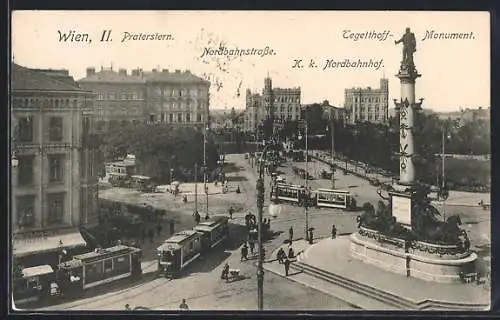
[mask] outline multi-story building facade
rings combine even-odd
[[[102,68],[98,73],[92,67],[87,69],[87,76],[78,81],[82,88],[95,92],[97,96],[96,109],[99,119],[99,126],[111,125],[120,122],[162,122],[179,125],[201,125],[209,121],[209,94],[210,82],[194,75],[189,70],[170,72],[166,69],[161,70],[153,69],[150,73],[136,68],[129,73],[124,68],[117,71]]]
[[[186,125],[200,127],[200,126],[209,125],[209,94],[210,82],[199,77],[193,74],[188,70],[184,71],[176,70],[170,73],[168,69],[158,70],[154,69],[150,72],[144,72],[143,75],[146,80],[146,107],[148,112],[148,116],[147,120],[151,122],[162,122],[177,125]]]
[[[264,81],[264,87],[261,94],[252,93],[248,88],[246,92],[246,106],[244,118],[244,127],[246,131],[256,131],[259,125],[268,117],[272,117],[277,120],[287,121],[300,120],[301,114],[301,91],[300,87],[294,88],[273,88],[272,84],[272,80],[270,77],[266,77]]]
[[[98,207],[97,202],[97,162],[90,141],[94,132],[92,111],[95,97],[93,93],[84,90],[71,83],[68,70],[32,70],[12,63],[11,90],[11,121],[12,135],[11,148],[13,159],[11,175],[12,187],[11,210],[13,233],[29,232],[73,227],[97,222]]]
[[[375,89],[370,87],[364,88],[355,88],[345,89],[344,109],[346,110],[346,119],[348,124],[353,124],[365,121],[377,123],[385,123],[388,119],[388,79],[382,78],[380,81],[380,88]]]
[[[86,90],[94,92],[96,96],[95,111],[97,119],[97,127],[102,128],[107,126],[125,122],[141,122],[147,119],[145,78],[137,71],[131,74],[127,74],[127,70],[121,69],[117,71],[102,68],[97,73],[94,67],[89,67],[86,71],[86,77],[78,81],[80,87]]]

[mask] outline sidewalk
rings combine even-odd
[[[366,264],[351,257],[349,252],[350,248],[350,241],[349,236],[344,236],[334,239],[325,239],[312,246],[307,252],[305,258],[301,262],[347,278],[356,282],[361,283],[412,301],[417,304],[428,299],[430,300],[457,303],[466,303],[489,304],[489,298],[490,292],[481,286],[473,284],[467,285],[459,283],[453,283],[445,284],[425,281],[396,274]]]
[[[272,254],[271,258],[263,264],[264,269],[277,275],[324,293],[332,296],[343,301],[355,309],[384,310],[395,309],[388,305],[387,305],[362,295],[333,284],[309,274],[300,271],[300,262],[307,257],[307,250],[312,246],[306,241],[302,239],[294,241],[292,246],[296,253],[303,251],[303,253],[299,255],[297,261],[292,262],[288,278],[285,274],[284,266],[278,263],[279,262],[275,259],[277,251],[282,247],[287,253],[289,245],[283,245],[278,247]]]
[[[457,305],[458,309],[462,303],[464,308],[473,304],[477,308],[483,306],[486,310],[490,302],[489,298],[490,292],[485,287],[472,284],[467,285],[458,283],[444,284],[424,281],[395,274],[361,262],[350,257],[349,252],[350,244],[348,235],[333,239],[324,239],[311,246],[303,240],[294,242],[294,250],[306,250],[299,258],[297,262],[292,263],[291,272],[287,279],[300,283],[336,297],[340,297],[345,301],[362,309],[379,310],[399,309],[372,297],[355,291],[346,286],[342,287],[336,284],[335,277],[342,277],[352,282],[352,287],[361,285],[373,292],[377,290],[394,297],[401,297],[403,302],[420,306],[425,306],[427,302],[446,305],[446,304]],[[264,269],[284,277],[284,267],[274,260],[266,263]],[[332,274],[331,282],[317,274],[311,273],[309,266]],[[273,254],[273,259],[276,254],[278,248]]]

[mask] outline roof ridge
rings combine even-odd
[[[14,67],[19,69],[23,72],[27,73],[29,75],[28,76],[40,79],[46,81],[52,82],[53,85],[61,87],[67,90],[71,89],[71,91],[80,91],[84,92],[85,90],[81,88],[56,79],[46,74],[45,74],[41,71],[36,71],[26,67],[20,65],[15,63],[12,63]],[[48,90],[54,90],[52,89],[45,89]],[[13,90],[17,90],[14,87]],[[30,89],[32,88],[28,88],[26,89]]]

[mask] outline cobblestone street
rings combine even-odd
[[[242,155],[229,155],[227,159],[227,166],[231,169],[227,179],[232,187],[239,185],[243,193],[209,194],[209,213],[226,214],[229,206],[233,206],[236,210],[230,227],[231,239],[237,242],[224,249],[220,248],[204,259],[193,263],[179,279],[171,280],[160,278],[97,296],[50,307],[50,309],[101,310],[111,310],[122,309],[125,304],[153,309],[166,310],[175,309],[184,298],[191,309],[224,309],[253,310],[257,307],[256,259],[240,262],[239,246],[241,238],[239,226],[243,225],[246,212],[256,213],[255,187],[256,181],[256,171]],[[354,307],[334,297],[268,272],[265,274],[264,293],[264,308],[269,309],[325,309],[336,310],[353,309]],[[193,196],[187,204],[182,203],[182,195],[175,197],[169,193],[145,194],[123,189],[108,189],[105,196],[139,203],[146,202],[154,206],[167,209],[167,219],[174,219],[176,223],[176,231],[192,228],[195,224],[191,215],[194,207]],[[304,208],[284,204],[278,217],[271,219],[271,228],[275,233],[275,237],[264,244],[267,255],[266,260],[272,260],[271,253],[288,238],[288,229],[293,226],[295,239],[304,237],[305,229],[305,217]],[[329,237],[332,223],[336,225],[339,235],[353,233],[356,229],[356,212],[349,212],[336,209],[325,209],[309,208],[309,226],[314,228],[314,238]],[[460,207],[460,213],[467,221],[465,225],[477,250],[481,249],[485,253],[481,258],[489,264],[489,237],[489,220],[484,212],[478,208]],[[337,174],[337,187],[352,190],[360,205],[365,201],[379,201],[374,188],[365,181],[352,175]],[[153,244],[144,243],[144,263],[152,269],[156,268],[156,247],[168,236],[166,230],[161,236],[156,238]],[[220,279],[220,273],[225,261],[233,268],[240,269],[244,279],[227,283]],[[305,184],[291,170],[292,165],[304,166],[304,163],[289,163],[280,169],[290,183]],[[309,181],[312,188],[328,188],[331,182],[327,180],[315,179]],[[269,177],[266,177],[264,218],[269,218],[267,206],[269,202]],[[199,211],[204,212],[204,194],[199,197]],[[308,168],[320,167],[319,163],[311,162]]]

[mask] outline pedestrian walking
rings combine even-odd
[[[153,243],[154,241],[154,229],[150,229],[148,233],[150,239],[150,243]]]
[[[335,239],[336,237],[337,232],[335,224],[333,224],[332,227],[331,233],[332,239]]]
[[[290,246],[288,254],[288,258],[291,259],[295,258],[295,254],[293,248],[291,247]]]
[[[234,210],[232,206],[229,208],[229,216],[232,221],[233,217]]]
[[[285,275],[288,276],[289,274],[289,270],[291,262],[289,259],[285,259],[284,264],[285,271]]]
[[[162,226],[159,222],[156,227],[157,231],[157,236],[160,236],[162,230]]]
[[[242,246],[241,251],[241,257],[240,262],[244,260],[248,260],[248,248],[246,243]]]
[[[293,240],[293,227],[290,227],[289,230],[289,241],[292,242]]]
[[[197,212],[199,211],[194,211],[193,215],[195,220],[196,224],[199,224],[201,219],[201,217],[199,213]]]
[[[277,259],[279,264],[283,264],[284,260],[285,256],[286,258],[285,250],[284,252],[283,248],[280,248],[278,252],[277,253]]]
[[[313,228],[309,229],[309,244],[313,244],[313,229],[311,229]]]
[[[250,251],[250,252],[253,257],[254,253],[255,245],[254,241],[250,241],[249,243]]]
[[[182,301],[180,305],[179,304],[179,309],[184,310],[189,310],[189,308],[187,304],[185,299],[182,299]]]
[[[169,230],[171,235],[175,233],[175,222],[172,220],[171,219],[169,226],[170,226],[170,230]]]

